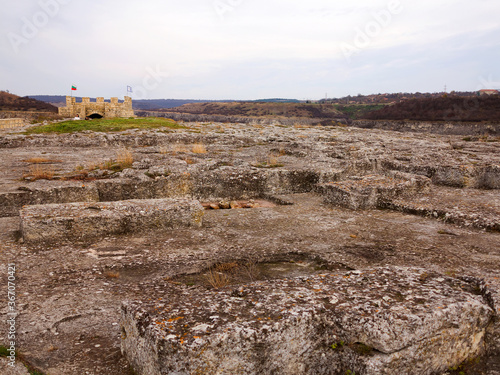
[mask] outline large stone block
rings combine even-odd
[[[198,201],[183,199],[155,199],[151,200],[135,200],[112,202],[85,203],[56,204],[25,206],[21,211],[21,229],[24,240],[28,242],[54,242],[60,240],[88,240],[108,235],[138,232],[145,229],[156,228],[173,228],[187,226],[201,226],[203,213],[203,207]]]
[[[313,170],[290,170],[276,169],[267,171],[266,176],[266,190],[273,194],[281,194],[300,193],[309,192],[315,189],[316,186],[320,180],[320,173]]]
[[[363,177],[353,178],[338,182],[333,182],[319,185],[319,190],[323,195],[326,203],[348,208],[355,210],[360,209],[366,209],[384,207],[387,203],[400,196],[418,192],[428,187],[429,181],[426,177],[420,176],[416,176],[406,179],[395,177],[376,175],[368,175]]]
[[[486,332],[494,313],[482,295],[477,294],[477,285],[432,273],[421,269],[395,268],[381,268],[338,274],[331,274],[258,282],[241,287],[208,291],[200,287],[184,287],[171,284],[144,286],[148,300],[125,302],[122,306],[122,351],[139,375],[175,374],[344,374],[348,371],[358,374],[433,374],[443,371],[483,352]]]
[[[216,171],[210,171],[193,176],[195,183],[193,189],[193,195],[205,199],[221,198],[232,199],[244,199],[253,198],[261,196],[266,192],[265,183],[265,177],[261,170],[250,170],[243,168],[232,167],[227,166],[221,168]]]
[[[476,184],[475,188],[486,189],[500,189],[500,165],[492,165],[480,169],[478,175]]]

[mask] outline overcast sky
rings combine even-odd
[[[235,99],[283,98],[314,99],[350,95],[391,92],[441,92],[447,86],[448,90],[470,91],[482,88],[500,88],[500,2],[496,0],[352,0],[348,1],[328,0],[141,0],[27,0],[13,1],[2,0],[0,19],[0,88],[22,96],[39,94],[68,95],[72,85],[77,85],[77,96],[123,96],[131,85],[134,98]]]

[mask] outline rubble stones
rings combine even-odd
[[[146,229],[154,228],[158,229],[175,228],[186,226],[202,226],[203,207],[198,201],[183,199],[174,200],[170,199],[157,199],[155,200],[134,200],[114,202],[86,203],[55,204],[26,206],[21,211],[21,232],[25,242],[54,242],[64,240],[73,240],[84,241],[103,237],[107,235],[139,232]]]
[[[444,371],[484,352],[485,332],[493,317],[493,311],[483,296],[473,292],[478,288],[474,281],[464,282],[421,269],[386,267],[349,272],[345,274],[326,274],[288,279],[259,282],[235,288],[208,291],[200,287],[184,287],[167,284],[147,295],[152,299],[124,303],[122,309],[122,350],[139,375],[204,373],[208,374],[345,374],[348,370],[357,374],[432,374]]]

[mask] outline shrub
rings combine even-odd
[[[393,105],[387,106],[381,109],[367,113],[361,118],[375,120],[406,120],[429,121],[469,121],[473,122],[488,121],[500,121],[500,96],[496,95],[495,96],[479,97],[444,97],[407,100]]]
[[[129,150],[125,149],[121,149],[117,151],[117,156],[116,160],[118,165],[123,169],[129,168],[133,166],[132,165],[134,161],[133,155]]]
[[[32,166],[31,165],[29,173],[24,175],[24,179],[30,177],[33,181],[41,179],[52,180],[55,174],[55,173],[52,167],[52,166],[43,165],[39,164],[36,164]]]
[[[206,275],[206,279],[211,286],[215,289],[221,288],[226,286],[229,284],[230,280],[228,275],[224,272],[219,271],[215,268],[208,271]]]

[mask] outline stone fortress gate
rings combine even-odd
[[[66,106],[58,109],[60,115],[65,117],[96,118],[115,118],[119,117],[124,118],[135,117],[132,107],[132,98],[125,95],[123,103],[119,103],[118,98],[112,97],[109,102],[105,102],[103,97],[96,98],[96,102],[91,102],[89,97],[83,97],[81,102],[76,103],[76,98],[68,96],[66,96]]]

